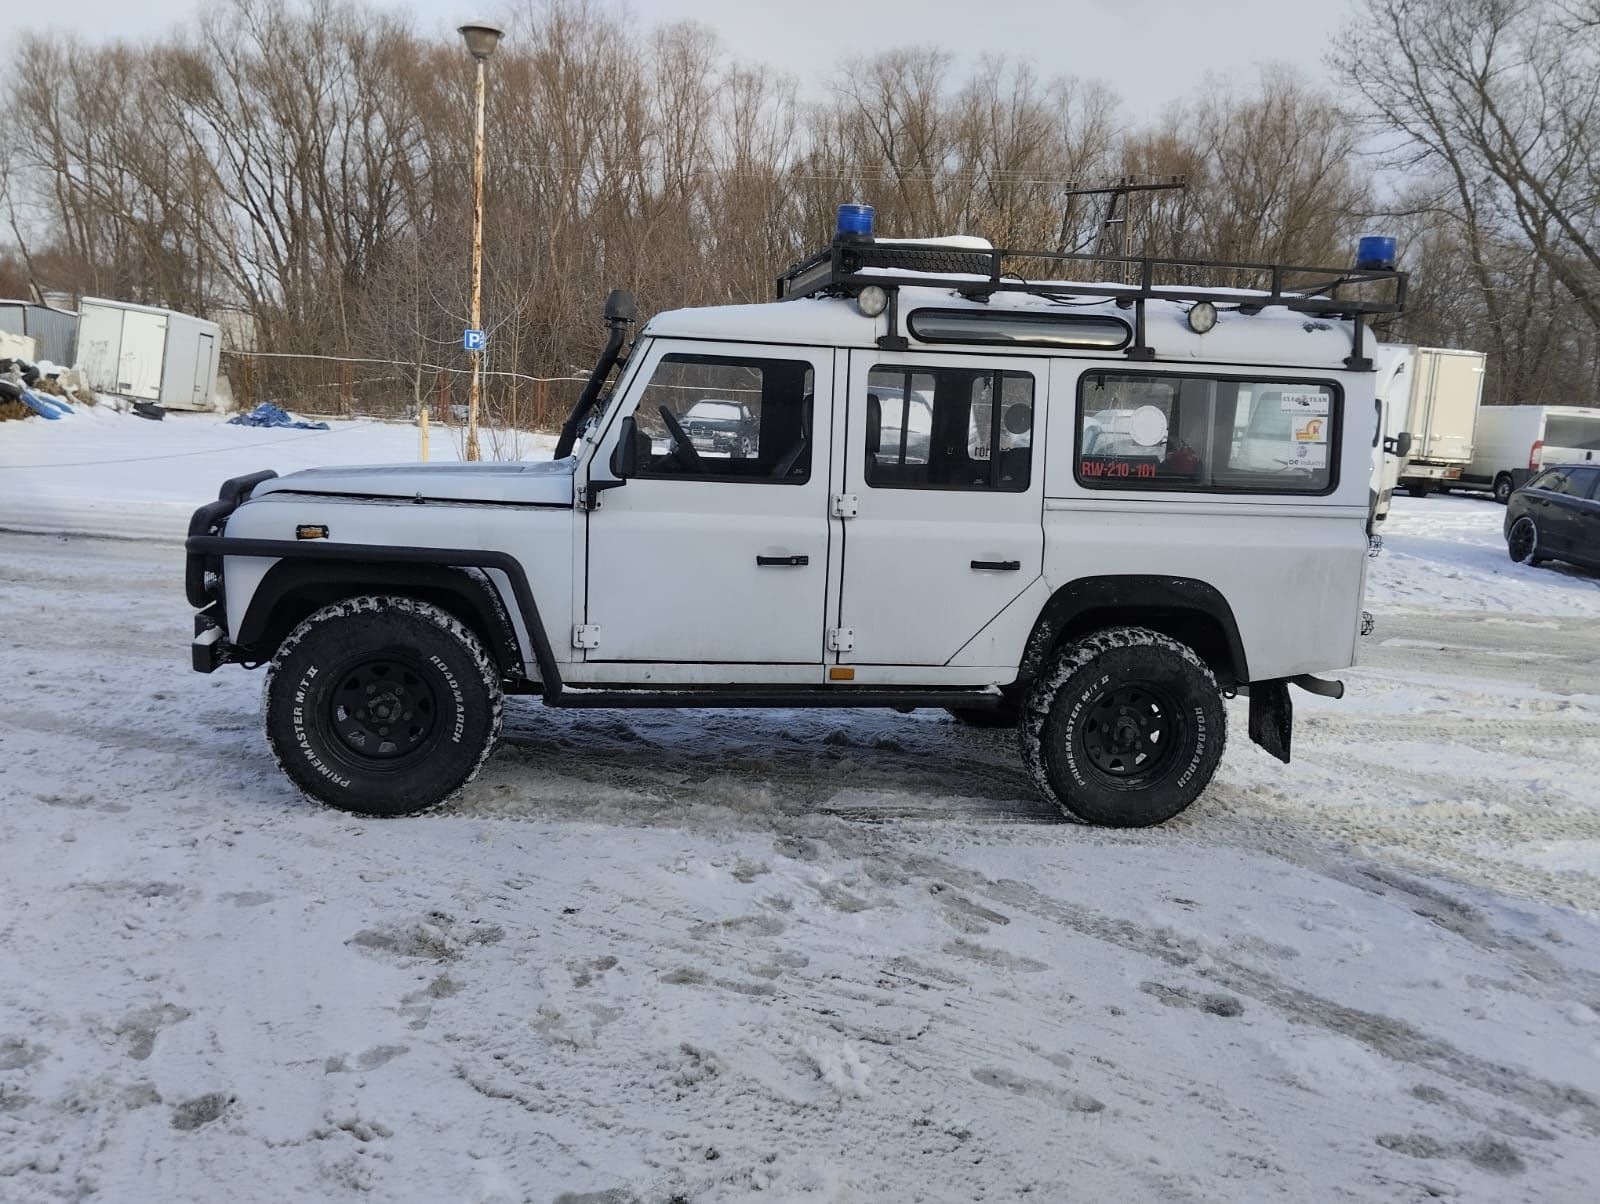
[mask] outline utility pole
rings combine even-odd
[[[481,290],[484,201],[486,62],[503,34],[501,26],[476,20],[458,28],[476,65],[476,95],[473,168],[474,206],[471,258],[470,322],[472,331],[481,331]],[[482,347],[475,346],[470,351],[471,361],[465,458],[471,462],[481,459],[478,435],[478,426],[481,391]]]

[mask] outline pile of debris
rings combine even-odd
[[[52,420],[74,414],[74,403],[93,406],[98,399],[81,370],[63,368],[47,361],[37,363],[15,356],[0,356],[0,420],[13,420],[36,416]]]
[[[27,360],[18,355],[0,355],[0,422],[26,418],[47,418],[52,421],[76,414],[78,405],[102,405],[113,410],[125,410],[145,418],[163,418],[167,412],[153,402],[137,402],[94,392],[82,368],[64,368],[47,360]]]

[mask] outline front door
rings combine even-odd
[[[943,666],[1042,574],[1043,429],[1049,362],[1038,358],[851,351],[843,493],[855,498],[856,515],[845,520],[841,623],[851,634],[852,648],[839,656],[843,664]]]
[[[617,442],[624,417],[634,418],[637,469],[624,486],[604,492],[600,507],[588,515],[586,617],[587,660],[705,664],[822,664],[829,544],[828,439],[834,351],[826,349],[657,340],[652,343],[621,411],[613,417],[600,449],[602,456]]]

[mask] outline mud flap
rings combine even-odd
[[[1249,687],[1249,735],[1253,742],[1284,763],[1289,763],[1293,720],[1293,705],[1289,694],[1287,681],[1280,679],[1251,683]]]

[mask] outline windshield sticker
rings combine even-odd
[[[1288,392],[1280,393],[1280,411],[1286,413],[1317,415],[1328,415],[1329,399],[1327,392],[1319,390],[1314,391]]]
[[[1325,443],[1327,439],[1327,419],[1323,417],[1309,417],[1294,422],[1293,442],[1298,444],[1307,443]]]
[[[1291,468],[1307,468],[1314,469],[1327,467],[1327,445],[1323,443],[1296,442],[1290,445],[1290,455],[1285,464]]]

